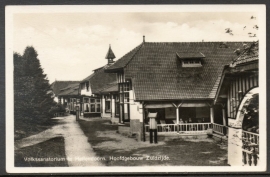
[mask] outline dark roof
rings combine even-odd
[[[198,58],[205,58],[205,56],[200,52],[176,52],[177,56],[181,59]]]
[[[124,56],[107,69],[106,71],[111,72],[120,68],[124,69],[125,77],[128,78],[132,78],[136,100],[165,100],[188,99],[213,99],[217,89],[217,84],[220,80],[220,79],[224,65],[228,65],[236,56],[234,50],[242,46],[242,42],[226,42],[226,47],[222,47],[221,42],[190,42],[168,43],[153,43],[145,42],[140,45]],[[192,53],[191,56],[196,53],[201,53],[206,57],[202,59],[202,67],[182,67],[181,62],[176,53]]]
[[[111,83],[106,86],[108,87],[106,87],[101,91],[99,92],[104,93],[118,92],[118,83],[116,82],[112,83]]]
[[[247,44],[246,45],[246,49],[243,50],[239,56],[239,57],[236,58],[231,64],[231,66],[235,66],[241,64],[247,63],[253,61],[258,61],[259,59],[259,46],[258,41],[253,43]]]
[[[106,72],[110,72],[116,70],[124,68],[130,61],[137,52],[141,47],[144,44],[142,44],[138,46],[126,54],[118,60],[112,65],[106,69]]]
[[[51,84],[51,89],[52,89],[54,94],[55,94],[57,97],[60,92],[61,90],[62,89],[66,87],[71,84],[78,84],[81,82],[79,81],[56,81]]]
[[[59,96],[63,96],[78,95],[79,93],[79,84],[71,84],[66,87],[62,89],[61,90],[59,94],[57,95]]]
[[[108,59],[114,59],[115,57],[115,56],[111,48],[111,46],[109,46],[109,49],[107,53],[105,58]]]
[[[110,64],[106,65],[102,68],[98,70],[94,73],[93,74],[90,78],[90,83],[91,89],[93,94],[97,94],[101,92],[103,90],[109,86],[107,85],[113,83],[117,82],[117,74],[115,73],[105,73],[104,70],[111,65],[108,65]]]
[[[89,81],[90,79],[94,74],[93,72],[92,74],[82,80],[80,83],[83,83]]]

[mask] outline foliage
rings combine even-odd
[[[14,105],[15,127],[22,122],[42,122],[46,121],[50,118],[49,109],[56,104],[50,94],[48,94],[50,90],[49,82],[41,67],[39,59],[37,58],[38,54],[33,47],[26,47],[23,55],[17,54],[19,53],[14,53]]]
[[[62,104],[58,103],[54,106],[50,108],[52,109],[49,110],[50,115],[52,116],[56,113],[65,113],[66,111],[66,109]]]
[[[258,128],[259,122],[259,94],[257,93],[255,94],[253,94],[251,98],[246,101],[243,107],[242,111],[243,111],[245,115],[243,125],[243,129],[246,130],[250,129],[250,131],[252,131],[256,132]]]

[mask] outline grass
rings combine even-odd
[[[15,167],[64,167],[68,166],[66,159],[65,153],[65,149],[64,138],[62,137],[56,137],[41,143],[35,144],[37,145],[30,146],[16,150],[15,151]],[[41,158],[49,158],[54,158],[53,161],[47,161],[43,159],[45,161],[27,161],[28,158],[40,158],[39,160],[41,160]],[[61,160],[62,161],[57,161],[57,160]]]
[[[194,141],[196,142],[180,139],[175,139],[169,140],[165,142],[159,142],[158,145],[151,145],[147,142],[138,142],[130,138],[121,135],[116,133],[117,129],[117,125],[111,125],[108,120],[94,119],[90,121],[79,120],[79,123],[83,131],[88,138],[89,143],[91,144],[97,156],[106,158],[106,161],[101,161],[107,166],[139,166],[148,165],[146,166],[155,165],[184,166],[224,166],[227,153],[225,149],[221,148],[217,142],[210,140],[208,142],[198,141]],[[128,157],[143,157],[143,160],[132,160],[128,161],[122,160],[117,160],[115,161],[110,159],[111,156],[117,157],[121,156]],[[156,157],[161,156],[165,156],[170,159],[165,161],[157,160],[147,160],[148,156],[152,156]]]
[[[14,125],[15,131],[15,137],[14,135],[15,140],[17,140],[33,135],[37,134],[47,129],[48,129],[57,124],[57,120],[50,119],[46,121],[30,121],[16,120],[15,118],[15,127]]]

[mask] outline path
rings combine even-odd
[[[58,136],[63,136],[65,140],[65,149],[66,157],[72,160],[67,161],[69,166],[81,166],[79,167],[88,166],[100,166],[103,164],[99,161],[95,161],[96,156],[87,138],[84,134],[79,125],[75,120],[75,116],[71,115],[59,120],[60,125],[57,125],[40,133],[23,139],[15,142],[15,150],[18,149],[29,146],[37,144]]]

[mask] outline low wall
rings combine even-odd
[[[101,117],[101,113],[84,113],[83,116],[88,118],[95,117]]]
[[[184,139],[182,140],[189,139],[204,139],[208,138],[208,135],[206,134],[179,134],[173,133],[159,134],[158,132],[158,142],[161,141],[165,141],[173,139]],[[146,141],[150,141],[149,137],[150,139],[149,133],[146,133],[145,138],[146,136]]]

